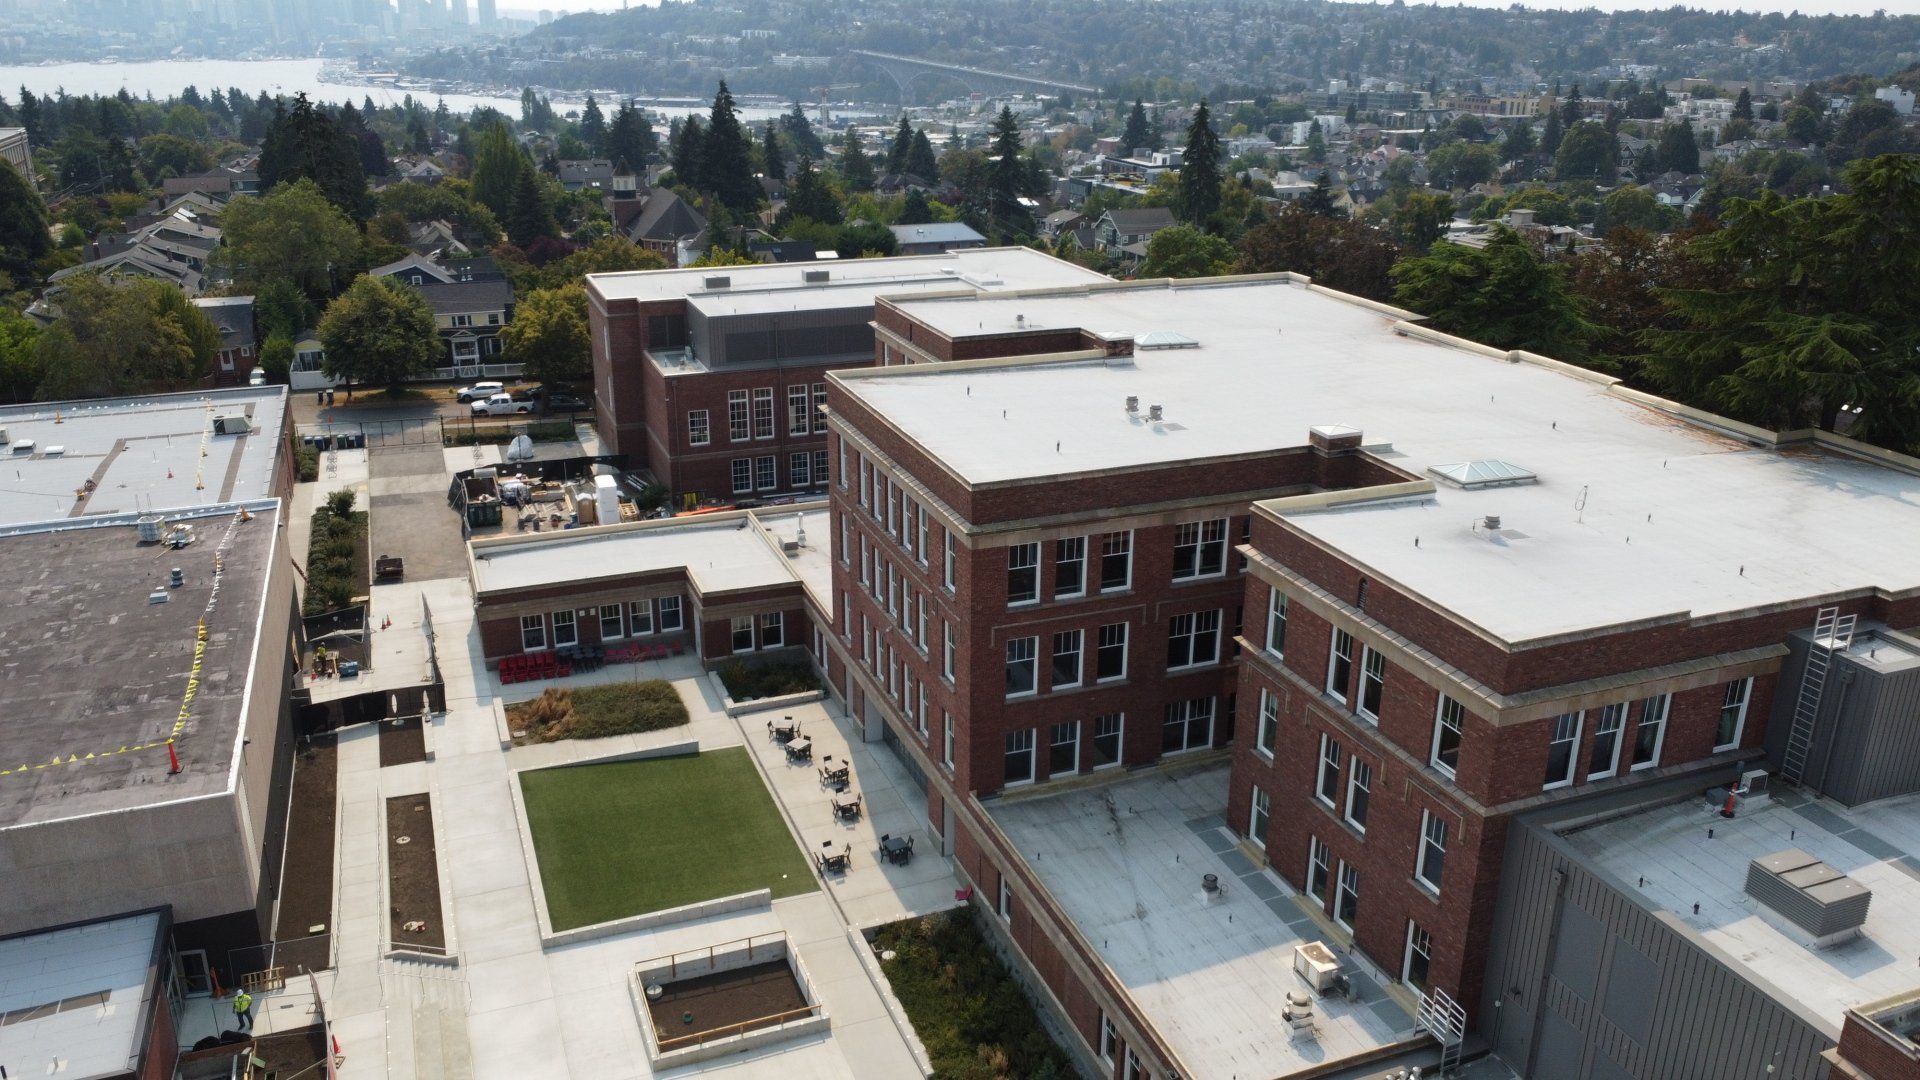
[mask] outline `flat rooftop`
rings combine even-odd
[[[122,1075],[137,1063],[146,1017],[145,1003],[150,972],[160,946],[161,916],[155,911],[0,939],[0,1061],[15,1077],[52,1071],[45,1064],[59,1059],[61,1077],[84,1078]]]
[[[736,511],[683,518],[588,527],[554,533],[505,535],[470,541],[475,594],[592,582],[618,576],[682,569],[702,594],[804,583],[802,566],[811,568],[816,579],[824,571],[827,581],[813,586],[823,594],[830,592],[830,567],[815,566],[824,561],[830,534],[823,504],[805,504],[808,511],[775,507],[762,511]],[[806,523],[808,549],[818,548],[819,559],[805,548],[791,556],[783,552],[782,540],[797,540],[801,521]]]
[[[134,512],[202,507],[271,496],[286,411],[285,387],[239,388],[154,396],[0,407],[0,427],[5,437],[0,452],[5,497],[0,497],[0,532],[8,525]],[[244,416],[251,421],[252,435],[214,434],[216,416]]]
[[[1766,449],[1611,392],[1603,384],[1543,365],[1516,363],[1394,331],[1403,323],[1389,313],[1282,279],[1205,284],[1116,286],[1049,296],[1001,296],[893,301],[914,318],[953,336],[1070,326],[1137,340],[1132,361],[930,365],[841,373],[841,386],[971,483],[981,485],[1303,446],[1315,425],[1358,428],[1368,449],[1414,476],[1449,463],[1502,459],[1538,475],[1535,483],[1475,489],[1439,485],[1431,495],[1317,511],[1285,510],[1287,520],[1383,578],[1400,583],[1509,642],[1664,615],[1707,616],[1853,589],[1920,587],[1920,546],[1891,540],[1920,533],[1920,476],[1809,448]],[[1507,535],[1491,540],[1474,525],[1497,514]],[[1157,403],[1166,422],[1150,425],[1143,415]],[[1143,416],[1129,417],[1123,404],[1136,396]]]
[[[1920,838],[1920,796],[1909,796],[1848,810],[1826,801],[1789,805],[1779,801],[1725,820],[1701,798],[1660,806],[1561,836],[1583,861],[1613,877],[1615,887],[1686,926],[1720,951],[1722,960],[1772,991],[1774,997],[1814,1013],[1837,1039],[1846,1009],[1920,987],[1914,959],[1920,950]],[[1807,948],[1762,917],[1744,888],[1750,861],[1798,847],[1868,888],[1873,893],[1861,936],[1820,950]]]
[[[253,662],[270,569],[278,551],[277,501],[251,503],[252,520],[241,523],[233,507],[206,511],[191,520],[197,539],[181,550],[139,541],[133,514],[103,521],[78,521],[0,536],[0,732],[0,828],[133,808],[227,791],[252,683]],[[169,777],[166,739],[175,737],[184,772]],[[197,630],[205,619],[206,647],[196,666]],[[169,588],[169,570],[182,569],[184,585]],[[168,595],[165,603],[149,602],[156,589]]]
[[[1228,767],[1221,765],[1182,775],[1162,770],[1104,785],[1027,798],[989,800],[989,812],[1069,918],[1125,987],[1135,1005],[1194,1077],[1273,1077],[1349,1057],[1411,1038],[1412,1020],[1345,954],[1342,966],[1362,988],[1359,1002],[1317,997],[1312,1004],[1319,1030],[1318,1040],[1292,1041],[1281,1013],[1289,993],[1307,989],[1293,970],[1295,945],[1325,939],[1286,883],[1240,856],[1217,811],[1227,801]],[[1200,876],[1209,871],[1226,883],[1224,900],[1203,903]]]
[[[973,249],[921,256],[595,274],[587,276],[588,287],[606,300],[654,301],[684,298],[710,316],[871,306],[875,296],[974,289],[1033,289],[1111,281],[1104,275],[1023,246]],[[728,278],[727,287],[708,288],[709,278]],[[825,281],[807,281],[807,274],[826,274]]]

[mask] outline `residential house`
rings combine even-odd
[[[471,257],[448,266],[417,255],[411,256],[369,271],[374,276],[396,278],[416,288],[427,301],[447,351],[434,377],[457,378],[478,374],[480,366],[496,362],[502,347],[498,334],[513,317],[514,288],[486,256]]]
[[[897,240],[897,255],[935,254],[940,252],[985,247],[987,242],[984,236],[963,222],[947,222],[888,226]]]
[[[9,163],[31,182],[34,175],[33,170],[31,150],[26,129],[19,127],[0,128],[0,159]]]
[[[1153,234],[1177,223],[1171,210],[1164,207],[1108,210],[1096,223],[1094,229],[1099,246],[1108,256],[1126,264],[1144,260],[1146,244]]]
[[[1059,237],[1078,228],[1085,219],[1085,215],[1081,211],[1070,209],[1062,209],[1047,215],[1042,221],[1041,226],[1042,236],[1051,242],[1057,241]]]
[[[558,161],[558,178],[563,188],[569,192],[585,191],[605,194],[613,189],[614,166],[611,161],[604,159],[569,159]]]
[[[193,302],[219,330],[221,340],[211,376],[214,385],[223,387],[247,384],[250,371],[257,363],[257,347],[254,296],[197,297]]]
[[[198,296],[208,284],[209,258],[220,242],[220,229],[200,223],[190,211],[182,209],[125,233],[103,235],[88,243],[87,261],[51,274],[48,280],[53,284],[79,273],[100,273],[110,278],[147,277],[173,282],[189,296]]]

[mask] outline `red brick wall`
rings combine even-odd
[[[1920,1055],[1910,1043],[1897,1047],[1851,1014],[1845,1018],[1838,1046],[1838,1054],[1844,1064],[1859,1075],[1876,1080],[1920,1080]]]
[[[790,454],[827,450],[824,430],[817,422],[808,425],[819,434],[789,435],[788,388],[805,384],[809,394],[809,415],[812,419],[811,386],[825,382],[825,373],[835,367],[865,366],[864,360],[858,365],[793,364],[741,371],[666,375],[653,363],[644,364],[648,420],[648,458],[659,480],[675,495],[698,492],[705,499],[724,502],[754,499],[797,492],[814,493],[825,485],[816,481],[797,488],[790,483]],[[774,394],[774,437],[733,442],[729,437],[728,393],[735,390],[771,389]],[[768,455],[776,457],[776,488],[735,494],[732,489],[731,464],[735,458],[756,458]],[[707,446],[693,447],[688,437],[688,413],[702,409],[708,412],[710,440]]]
[[[170,1001],[163,984],[156,987],[151,1025],[145,1045],[139,1080],[171,1080],[175,1073],[176,1065],[180,1053]]]

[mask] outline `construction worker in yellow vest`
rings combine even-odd
[[[252,1010],[253,1000],[250,994],[243,989],[236,993],[232,1006],[240,1030],[245,1031],[250,1030],[253,1022]]]

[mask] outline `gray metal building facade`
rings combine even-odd
[[[1848,806],[1920,791],[1920,641],[1876,627],[1863,627],[1849,651],[1835,654],[1821,696],[1803,779],[1807,787]],[[1793,720],[1794,694],[1778,694],[1767,730],[1769,761],[1778,767]],[[1799,686],[1811,643],[1809,633],[1802,631],[1788,639],[1791,655],[1783,666],[1782,686]]]
[[[1713,1080],[1825,1080],[1830,1070],[1821,1053],[1836,1044],[1838,1034],[1782,991],[1743,976],[1736,962],[1668,914],[1639,901],[1632,886],[1584,864],[1558,834],[1652,803],[1695,797],[1711,783],[1733,779],[1725,772],[1683,780],[1608,806],[1594,803],[1517,817],[1509,826],[1479,1026],[1497,1054],[1522,1075],[1547,1080]]]

